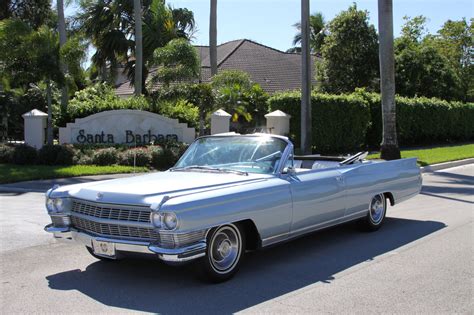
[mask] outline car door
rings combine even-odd
[[[343,176],[340,171],[333,169],[323,170],[310,170],[296,173],[289,177],[290,187],[293,203],[293,214],[291,230],[291,234],[300,234],[308,231],[330,221],[334,221],[344,216],[345,210],[345,204],[344,200],[345,196]]]

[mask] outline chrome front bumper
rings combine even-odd
[[[104,242],[114,243],[116,251],[121,252],[128,252],[146,254],[154,254],[158,256],[158,258],[164,261],[174,263],[184,262],[199,258],[204,256],[206,251],[206,243],[205,239],[194,244],[178,248],[163,248],[148,242],[144,242],[123,240],[104,237],[93,236],[73,229],[68,227],[54,227],[51,223],[44,228],[45,231],[53,234],[55,238],[61,241],[73,241],[92,248],[92,240]]]

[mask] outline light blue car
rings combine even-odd
[[[231,133],[198,138],[193,142],[175,166],[167,171],[120,179],[58,187],[54,187],[46,193],[46,207],[53,223],[44,228],[58,239],[82,243],[94,257],[104,260],[117,259],[131,253],[149,254],[169,263],[197,262],[203,275],[213,282],[225,281],[236,273],[245,251],[257,249],[281,242],[328,227],[359,219],[368,230],[377,230],[384,222],[388,201],[392,206],[419,194],[423,178],[414,158],[391,161],[366,161],[364,152],[348,158],[315,156],[294,156],[293,145],[286,137],[263,134],[242,135]]]

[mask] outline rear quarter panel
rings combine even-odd
[[[389,161],[367,163],[361,164],[342,170],[344,178],[346,190],[346,215],[367,211],[372,197],[380,193],[390,192],[393,196],[396,204],[414,196],[420,192],[422,180],[420,170],[416,163],[416,158],[410,159],[404,159]]]

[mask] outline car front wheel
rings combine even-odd
[[[231,278],[237,271],[242,259],[245,241],[245,237],[238,225],[228,224],[219,227],[209,233],[207,240],[208,247],[207,245],[206,255],[200,262],[201,275],[207,280],[216,283],[225,281]]]

